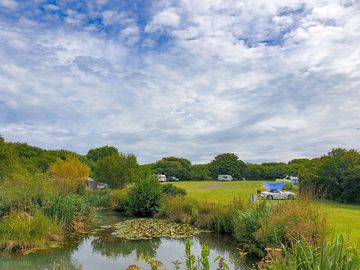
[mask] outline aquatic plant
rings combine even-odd
[[[93,211],[91,207],[82,197],[78,195],[73,194],[71,195],[58,195],[53,197],[49,203],[44,209],[45,214],[59,223],[61,227],[67,231],[72,232],[83,231],[88,223],[93,217]]]
[[[53,240],[58,241],[62,239],[62,230],[56,223],[52,221],[41,212],[36,210],[32,215],[22,211],[12,211],[9,215],[5,216],[0,222],[0,249],[5,252],[44,247]]]
[[[112,234],[117,237],[127,240],[140,240],[156,238],[161,237],[167,237],[178,238],[187,237],[199,234],[200,232],[198,229],[187,224],[170,223],[160,219],[146,219],[143,218],[139,219],[133,219],[124,221],[119,223],[115,225],[115,230]]]
[[[298,240],[292,247],[284,247],[275,249],[271,248],[267,249],[267,255],[258,265],[260,269],[289,270],[310,270],[314,269],[321,270],[356,270],[360,268],[360,255],[357,250],[357,249],[347,245],[343,235],[338,235],[328,242],[323,242],[319,245],[315,245],[306,241],[306,239]]]

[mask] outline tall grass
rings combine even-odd
[[[5,252],[9,251],[13,251],[37,247],[46,245],[47,242],[53,238],[59,239],[62,235],[62,231],[60,227],[39,211],[37,211],[32,215],[25,212],[18,211],[14,211],[3,218],[0,222],[0,249]]]
[[[93,191],[89,192],[85,195],[85,199],[91,206],[99,208],[105,208],[110,207],[110,198],[109,191],[107,190],[101,190],[97,191]]]
[[[83,231],[86,227],[93,217],[93,211],[89,204],[82,197],[72,194],[74,195],[60,195],[53,197],[48,206],[44,210],[45,214],[59,223],[62,228],[69,232]]]
[[[266,269],[287,270],[314,270],[312,269],[321,270],[356,270],[360,269],[360,256],[356,249],[351,247],[347,246],[343,236],[339,235],[329,242],[324,242],[319,246],[308,242],[304,239],[295,243],[291,248],[287,248],[283,247],[282,252],[276,252],[274,253],[272,249],[269,250],[268,259],[270,259],[270,263],[264,264]]]

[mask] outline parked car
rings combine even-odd
[[[233,179],[234,178],[230,175],[218,175],[218,180],[221,181],[232,181]]]
[[[167,181],[172,181],[175,182],[180,180],[174,176],[169,176],[168,178],[167,176]]]
[[[159,175],[158,176],[158,181],[161,182],[166,182],[167,180],[166,176],[161,174]]]
[[[295,193],[286,191],[282,191],[278,189],[270,189],[272,190],[262,192],[261,191],[260,196],[265,199],[272,200],[292,199],[295,199],[296,195]]]

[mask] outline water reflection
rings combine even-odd
[[[99,270],[126,269],[127,266],[134,263],[137,257],[142,254],[160,259],[169,269],[172,269],[172,262],[176,260],[185,263],[184,239],[173,239],[163,238],[150,240],[132,241],[122,241],[111,236],[111,231],[103,230],[105,231],[95,233],[75,239],[70,240],[68,244],[62,248],[26,255],[0,256],[0,269],[3,270],[76,270]],[[231,269],[240,269],[241,262],[239,261],[237,252],[234,244],[231,239],[226,237],[208,233],[193,238],[194,245],[192,251],[195,256],[201,255],[201,246],[206,243],[210,249],[210,255],[211,269],[216,269],[216,264],[212,262],[218,256],[224,257],[229,264]],[[146,269],[144,263],[140,262],[138,264]]]

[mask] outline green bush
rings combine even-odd
[[[242,211],[238,211],[233,220],[234,232],[235,239],[241,243],[248,251],[256,254],[263,255],[263,249],[267,246],[263,246],[261,242],[259,242],[255,235],[256,231],[260,229],[262,224],[266,223],[269,217],[271,208],[266,202],[262,202],[259,204],[253,205]]]
[[[152,216],[159,210],[160,206],[162,192],[160,183],[157,180],[156,176],[152,175],[146,175],[139,179],[131,188],[129,192],[128,209],[129,213],[136,216]]]
[[[178,187],[172,184],[164,184],[160,187],[162,187],[162,193],[168,196],[185,196],[187,193],[185,189],[181,188]]]
[[[85,198],[88,204],[92,206],[93,207],[110,207],[110,195],[108,190],[101,190],[97,191],[91,191],[86,194]]]
[[[159,216],[173,222],[185,223],[192,224],[194,221],[193,214],[193,210],[197,208],[198,202],[193,199],[188,197],[178,196],[171,196],[173,197],[168,197],[164,199],[159,212]]]
[[[93,216],[93,211],[90,205],[83,198],[78,195],[73,194],[71,195],[58,195],[52,198],[48,206],[44,208],[45,214],[59,223],[61,227],[70,232],[83,231],[90,220]]]
[[[9,215],[5,216],[0,222],[0,249],[4,251],[12,251],[37,247],[42,247],[53,238],[60,239],[62,238],[62,232],[60,227],[39,211],[36,211],[32,216],[26,212],[12,211]]]
[[[39,173],[31,174],[25,171],[21,171],[17,173],[9,175],[1,182],[0,187],[0,215],[6,215],[9,211],[14,210],[26,211],[34,206],[41,206],[45,205],[49,197],[54,191],[53,184],[49,176],[43,173]]]
[[[126,212],[127,211],[129,198],[128,193],[125,189],[114,189],[116,190],[111,190],[109,193],[110,201],[110,205],[114,210],[122,212]]]

